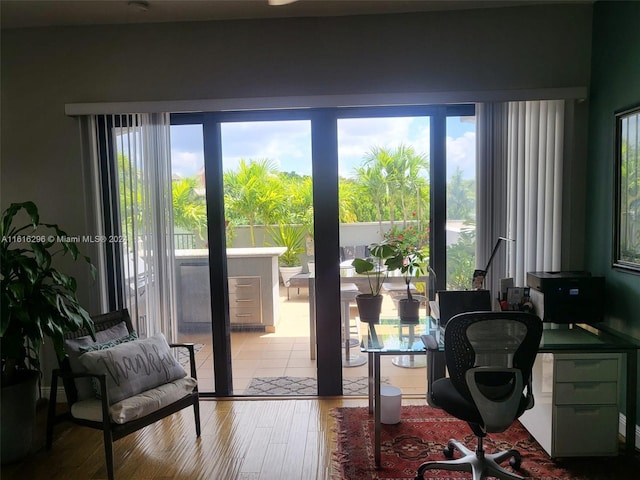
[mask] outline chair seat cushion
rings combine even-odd
[[[467,422],[482,424],[482,419],[480,414],[474,403],[466,399],[458,392],[449,378],[443,378],[432,382],[431,399],[433,403],[455,417]]]
[[[197,384],[196,380],[191,377],[184,377],[145,391],[111,405],[109,409],[112,422],[122,424],[143,417],[168,405],[192,393]],[[71,406],[71,413],[74,418],[102,422],[102,403],[100,399],[94,398],[77,402]]]

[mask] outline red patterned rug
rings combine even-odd
[[[476,439],[467,424],[450,416],[442,410],[425,406],[403,406],[401,420],[398,425],[382,425],[381,468],[375,468],[373,445],[373,419],[366,407],[347,407],[335,408],[332,412],[337,422],[337,447],[335,452],[336,470],[340,480],[414,480],[418,466],[426,460],[444,460],[443,448],[451,437],[460,440],[471,449],[475,449]],[[592,458],[576,458],[552,461],[539,445],[520,423],[516,422],[506,431],[500,434],[490,434],[485,440],[485,450],[490,453],[515,447],[522,454],[522,468],[517,473],[529,479],[542,480],[615,480],[640,478],[640,461],[638,457]],[[440,480],[471,478],[470,473],[430,470],[425,473],[425,479]]]

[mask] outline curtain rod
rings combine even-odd
[[[232,98],[189,100],[144,101],[134,102],[76,103],[65,104],[65,114],[69,116],[100,114],[143,113],[166,112],[176,113],[218,111],[321,108],[378,106],[398,106],[512,101],[570,99],[583,100],[587,98],[588,92],[587,87],[567,87],[561,88],[526,89],[491,91],[414,92],[405,93],[301,96]]]

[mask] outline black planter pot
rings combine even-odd
[[[413,323],[417,324],[419,321],[419,315],[420,301],[416,299],[403,298],[398,301],[398,305],[399,315],[402,323]]]
[[[379,323],[383,297],[380,295],[374,296],[370,294],[360,294],[356,296],[356,301],[358,308],[361,322],[369,323]]]
[[[1,464],[15,462],[23,459],[31,453],[33,446],[33,434],[35,426],[37,393],[36,387],[39,373],[35,371],[28,371],[24,379],[18,383],[1,387],[1,404],[0,429],[2,441],[1,446]]]

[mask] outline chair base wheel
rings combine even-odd
[[[493,477],[506,480],[524,480],[522,477],[502,468],[499,464],[509,458],[509,465],[517,471],[521,465],[521,457],[518,451],[513,449],[493,454],[478,455],[457,441],[452,439],[443,450],[444,455],[450,460],[440,461],[431,461],[423,463],[418,469],[415,480],[424,480],[424,474],[427,469],[435,469],[451,471],[463,471],[472,473],[474,480],[481,480],[487,477]],[[455,449],[463,453],[463,457],[457,459],[453,459]]]

